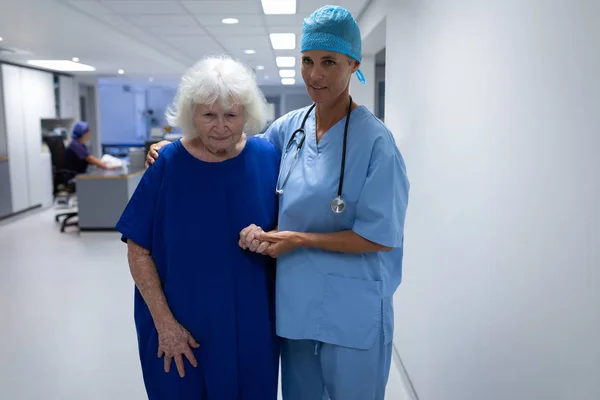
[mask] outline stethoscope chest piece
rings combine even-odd
[[[306,136],[304,129],[306,121],[311,111],[315,108],[316,104],[313,104],[304,115],[300,128],[293,132],[284,151],[280,169],[276,185],[276,194],[279,196],[283,195],[284,191],[283,189],[289,178],[292,170],[298,158],[301,149],[304,143]],[[345,168],[346,148],[348,129],[353,102],[350,96],[343,136],[343,145],[340,176],[339,179],[338,193],[337,197],[333,198],[330,203],[331,210],[336,214],[340,214],[344,212],[346,208],[346,203],[341,197],[343,188],[344,174]],[[302,137],[296,147],[296,152],[293,160],[281,185],[280,184],[280,180],[282,177],[283,165],[292,144],[297,134],[301,134]]]
[[[333,199],[330,203],[330,207],[333,212],[337,214],[340,214],[344,212],[346,208],[346,204],[344,200],[339,196]]]

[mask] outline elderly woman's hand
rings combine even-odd
[[[239,245],[244,250],[248,249],[253,252],[263,254],[267,251],[269,246],[269,242],[264,241],[262,242],[257,239],[260,234],[264,232],[262,228],[253,224],[245,228],[240,232],[240,236]]]
[[[146,165],[152,165],[159,156],[159,155],[158,151],[163,147],[172,143],[169,141],[164,140],[157,143],[155,143],[151,145],[148,153],[146,159]]]
[[[244,249],[248,249],[254,252],[267,255],[273,258],[277,258],[289,252],[294,250],[302,245],[301,235],[295,232],[274,230],[269,232],[264,232],[261,227],[252,224],[241,231],[240,234],[239,246]]]
[[[174,320],[156,327],[159,339],[158,358],[164,356],[164,369],[166,373],[170,372],[172,361],[174,359],[179,374],[183,379],[185,372],[183,356],[186,357],[192,366],[197,367],[197,362],[191,348],[198,348],[199,345],[189,332],[175,320]]]

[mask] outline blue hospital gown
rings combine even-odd
[[[268,257],[240,249],[238,245],[239,232],[253,222],[267,229],[276,228],[277,202],[275,191],[280,155],[268,141],[258,138],[249,138],[245,149],[235,158],[219,163],[207,163],[194,158],[179,141],[163,149],[155,164],[147,170],[117,225],[124,237],[151,251],[169,305],[177,321],[190,332],[201,346],[193,350],[199,366],[195,369],[185,359],[186,377],[179,378],[174,362],[168,375],[164,372],[163,359],[157,359],[158,335],[148,309],[137,288],[135,292],[135,318],[143,376],[150,400],[158,399],[199,400],[205,399],[224,400],[236,399],[261,400],[276,399],[278,379],[278,344],[274,327],[274,261]]]

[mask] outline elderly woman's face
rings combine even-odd
[[[228,110],[224,109],[218,101],[211,105],[197,105],[194,114],[194,124],[196,132],[202,141],[203,145],[212,153],[219,153],[231,151],[241,139],[246,121],[245,111],[243,106],[239,105],[234,105]]]
[[[349,61],[348,56],[335,52],[319,50],[310,50],[302,53],[302,65],[301,70],[303,79],[309,94],[315,103],[327,103],[336,99],[345,91],[349,84],[349,80],[352,73],[356,72],[360,64],[354,60]]]

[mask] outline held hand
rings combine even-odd
[[[167,145],[171,144],[171,142],[164,140],[157,143],[152,144],[146,157],[146,165],[152,165],[159,156],[158,151],[163,147]]]
[[[300,247],[301,245],[301,239],[298,233],[289,231],[273,231],[271,232],[263,232],[258,234],[258,240],[262,243],[268,241],[269,245],[263,253],[270,256],[273,258],[277,258]]]
[[[261,227],[259,227],[253,224],[245,228],[240,232],[240,239],[238,243],[241,248],[245,250],[247,249],[260,254],[264,254],[269,247],[269,243],[264,241],[259,241],[258,238],[259,235],[264,232]]]
[[[199,345],[188,331],[176,321],[174,320],[157,328],[159,339],[158,358],[164,357],[164,369],[166,373],[170,372],[172,360],[174,359],[179,374],[183,379],[185,372],[183,356],[186,357],[192,366],[197,367],[197,362],[191,348],[198,348]]]

